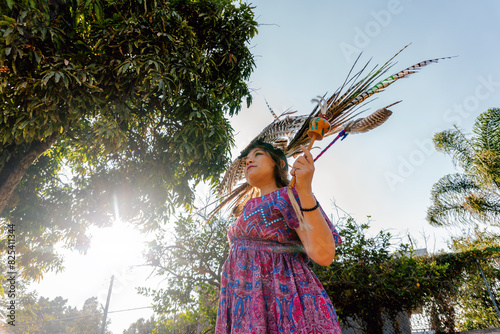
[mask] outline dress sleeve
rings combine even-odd
[[[281,213],[288,227],[292,229],[296,229],[299,228],[299,222],[296,214],[290,201],[286,187],[279,192],[278,199],[276,205],[277,208]],[[338,245],[342,243],[342,240],[335,227],[320,205],[319,209],[322,214],[332,233],[335,241],[335,244]],[[300,206],[300,201],[297,193],[295,189],[293,189],[294,195]]]

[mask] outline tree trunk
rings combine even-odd
[[[59,136],[54,134],[42,142],[38,141],[31,143],[25,151],[21,154],[16,154],[11,157],[0,171],[0,217],[9,200],[25,174],[29,167],[47,150],[56,142]]]

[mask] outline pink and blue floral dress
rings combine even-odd
[[[330,334],[337,334],[341,331],[334,308],[322,285],[307,264],[309,260],[303,249],[301,242],[295,230],[300,226],[285,187],[264,196],[251,199],[247,202],[241,214],[228,231],[230,246],[229,255],[223,267],[221,281],[221,289],[216,328],[216,334],[229,333],[262,334],[288,333],[307,334],[313,333]],[[335,228],[321,208],[320,209],[338,245],[342,242]]]

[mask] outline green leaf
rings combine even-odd
[[[35,59],[37,63],[40,63],[41,59],[41,53],[39,51],[35,51],[34,53]]]
[[[19,125],[18,129],[19,128],[21,130],[23,130],[29,122],[29,120],[27,120],[23,122]]]
[[[55,75],[56,72],[55,71],[51,71],[47,73],[42,79],[42,85],[47,85],[47,83],[50,79],[51,78]]]
[[[104,15],[102,5],[100,1],[98,0],[96,0],[94,4],[94,12],[98,21],[100,22],[104,19]]]
[[[5,41],[5,45],[10,45],[14,36],[13,36],[14,34],[11,28],[9,28],[5,31],[4,35]],[[9,31],[10,29],[10,33]]]

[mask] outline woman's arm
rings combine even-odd
[[[316,263],[323,266],[327,266],[331,264],[335,255],[335,241],[332,233],[319,208],[312,211],[303,212],[304,220],[314,228],[311,230],[302,230],[298,227],[296,231],[301,241],[308,256]],[[316,200],[312,192],[312,180],[315,168],[313,158],[308,149],[302,146],[304,154],[297,159],[294,163],[292,173],[296,178],[296,188],[302,208],[313,208],[316,204]]]

